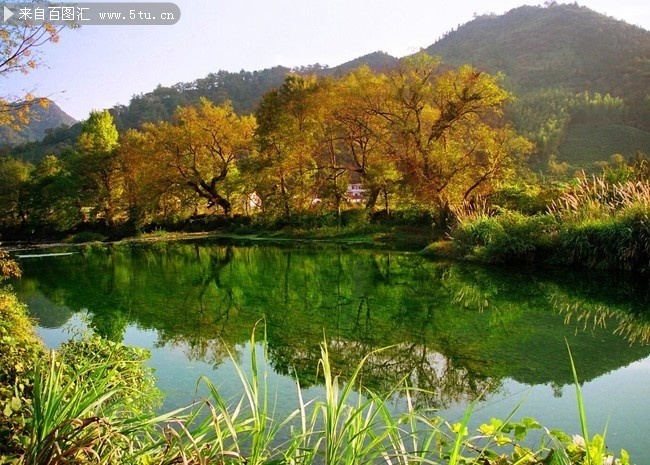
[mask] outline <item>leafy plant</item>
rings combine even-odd
[[[11,455],[20,453],[25,436],[30,407],[32,400],[32,379],[31,372],[35,363],[43,353],[43,347],[41,341],[37,338],[29,320],[26,307],[18,301],[16,297],[6,289],[0,288],[0,438],[0,456],[7,454]]]
[[[131,454],[132,448],[143,434],[147,434],[154,424],[152,412],[157,397],[150,371],[142,366],[147,355],[140,349],[131,348],[95,337],[66,343],[58,353],[52,351],[49,356],[36,364],[34,372],[33,402],[30,408],[31,413],[27,427],[28,435],[22,460],[26,464],[84,463],[89,460],[95,463],[118,463]]]

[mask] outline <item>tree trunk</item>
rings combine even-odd
[[[369,191],[369,192],[365,207],[368,210],[372,211],[375,207],[380,191],[379,189],[374,189],[374,188]]]
[[[232,206],[229,200],[215,193],[213,193],[211,198],[208,199],[208,207],[210,208],[215,205],[219,205],[224,211],[224,216],[230,216]]]

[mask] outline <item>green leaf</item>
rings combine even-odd
[[[513,442],[511,438],[507,436],[503,435],[497,435],[495,438],[496,443],[500,446],[503,446],[509,444]]]
[[[624,449],[622,449],[620,455],[621,455],[620,462],[621,465],[630,465],[630,458],[628,452]]]
[[[520,441],[524,439],[527,435],[527,428],[523,425],[518,423],[515,427],[514,434],[515,438]]]
[[[522,419],[522,423],[529,429],[541,429],[542,425],[537,421],[534,418],[526,417]]]

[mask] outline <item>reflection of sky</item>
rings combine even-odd
[[[87,330],[84,313],[75,313],[64,326],[57,328],[45,328],[38,326],[36,328],[38,334],[47,348],[58,348],[62,343],[67,341],[76,334],[80,334]]]

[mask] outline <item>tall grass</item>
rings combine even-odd
[[[549,209],[552,214],[564,220],[603,219],[615,216],[629,209],[638,209],[646,212],[650,210],[650,184],[642,181],[629,181],[622,183],[611,183],[600,177],[588,178],[584,176],[577,179],[576,185],[569,189],[558,199],[553,201]]]
[[[574,380],[579,417],[582,433],[582,437],[578,436],[574,436],[573,444],[564,451],[564,456],[569,459],[568,453],[573,455],[572,460],[565,463],[573,463],[577,460],[584,465],[603,465],[624,464],[629,464],[629,456],[625,450],[621,450],[621,460],[616,459],[613,453],[606,452],[605,445],[605,441],[607,426],[602,435],[595,435],[590,438],[585,405],[575,364],[570,348],[567,341],[567,348],[569,355],[572,372]]]
[[[623,183],[611,183],[601,178],[595,177],[590,180],[584,177],[553,202],[546,213],[530,216],[514,211],[492,211],[488,208],[457,212],[458,222],[451,235],[458,255],[489,263],[534,263],[546,262],[591,268],[632,270],[650,272],[650,183],[643,181],[630,181]]]
[[[640,181],[629,181],[625,183],[609,183],[601,178],[590,179],[582,178],[575,187],[567,192],[551,206],[550,211],[563,225],[558,234],[556,261],[569,264],[583,264],[590,267],[596,268],[650,271],[650,183]]]

